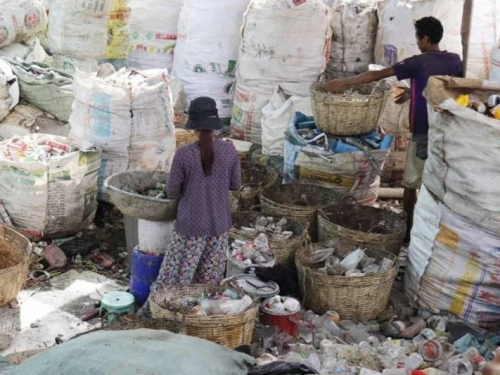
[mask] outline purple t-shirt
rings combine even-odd
[[[167,185],[167,192],[169,196],[176,196],[181,195],[175,227],[176,233],[186,236],[218,236],[228,231],[232,227],[229,191],[241,189],[241,167],[238,154],[233,144],[227,141],[215,140],[213,145],[214,151],[214,162],[211,175],[205,175],[201,163],[200,149],[198,142],[187,145],[176,151]]]
[[[431,76],[443,75],[457,77],[462,77],[462,63],[459,55],[442,51],[429,52],[406,59],[399,63],[393,66],[397,79],[400,80],[411,79],[410,127],[410,131],[414,134],[424,135],[428,134],[429,127],[428,122],[427,104],[423,94],[425,88]]]

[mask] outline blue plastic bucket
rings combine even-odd
[[[131,273],[130,288],[130,292],[135,298],[138,303],[142,305],[147,301],[150,293],[150,287],[157,279],[164,256],[163,254],[155,255],[146,254],[142,252],[136,247],[133,251]]]

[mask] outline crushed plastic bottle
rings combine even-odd
[[[423,356],[417,353],[413,353],[409,356],[408,356],[404,362],[405,366],[405,369],[413,371],[418,369],[423,365],[424,361]]]
[[[450,375],[472,375],[474,370],[472,365],[468,360],[460,358],[457,358],[450,363],[449,370]]]
[[[365,250],[361,249],[357,249],[357,250],[348,255],[340,264],[347,271],[355,269],[361,261],[365,255]]]
[[[259,249],[268,249],[269,247],[269,242],[267,237],[265,234],[261,233],[256,237],[254,241],[254,245]]]

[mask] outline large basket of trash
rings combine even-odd
[[[377,83],[352,86],[335,91],[329,91],[326,87],[324,83],[317,83],[311,87],[311,97],[313,113],[318,129],[333,135],[346,136],[351,136],[369,133],[377,129],[379,116],[390,93],[384,81]]]
[[[197,141],[197,137],[195,132],[193,131],[180,128],[176,128],[175,131],[176,145],[176,149],[178,149],[183,146],[194,142]]]
[[[150,299],[150,306],[153,318],[183,321],[186,326],[186,331],[188,335],[204,339],[232,348],[252,342],[254,328],[259,306],[252,298],[242,292],[218,286],[200,285],[183,286],[179,285],[165,285],[157,288]]]
[[[264,188],[270,187],[278,183],[278,173],[273,169],[258,163],[246,162],[241,162],[242,178],[242,187],[239,191],[231,192],[231,206],[232,212],[247,211],[260,203],[259,195],[260,195]]]
[[[339,313],[343,320],[365,321],[377,318],[386,308],[388,304],[392,287],[399,268],[397,257],[390,253],[384,251],[361,248],[345,244],[341,240],[308,245],[301,248],[297,251],[296,260],[301,294],[306,308],[320,314],[333,310]]]
[[[339,200],[341,196],[337,191],[328,188],[315,185],[305,184],[289,184],[276,186],[264,189],[261,195],[261,201],[262,211],[266,214],[288,218],[297,222],[309,225],[309,234],[313,242],[317,242],[317,213],[320,208],[328,206]]]
[[[364,246],[374,251],[379,250],[386,251],[396,255],[400,252],[406,231],[406,225],[405,220],[395,213],[386,210],[354,204],[342,203],[344,204],[332,205],[321,209],[318,214],[318,232],[320,242],[339,239],[345,244],[356,246]]]
[[[229,236],[231,240],[249,241],[253,242],[259,233],[263,233],[267,236],[270,248],[274,254],[276,263],[290,266],[294,266],[296,250],[304,243],[306,237],[308,225],[283,217],[264,215],[259,212],[248,211],[244,212],[239,212],[232,215],[233,225],[229,232]]]
[[[22,288],[28,276],[31,251],[32,247],[30,242],[27,238],[10,228],[0,225],[0,306],[6,305],[15,299]]]

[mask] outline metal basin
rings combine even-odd
[[[138,194],[130,193],[124,190],[143,191],[154,186],[159,182],[166,182],[168,178],[168,173],[163,171],[140,171],[130,171],[118,173],[111,176],[105,181],[105,187],[107,192],[110,196],[112,203],[125,215],[135,218],[151,221],[171,221],[175,220],[177,215],[178,199],[164,199],[142,196]]]

